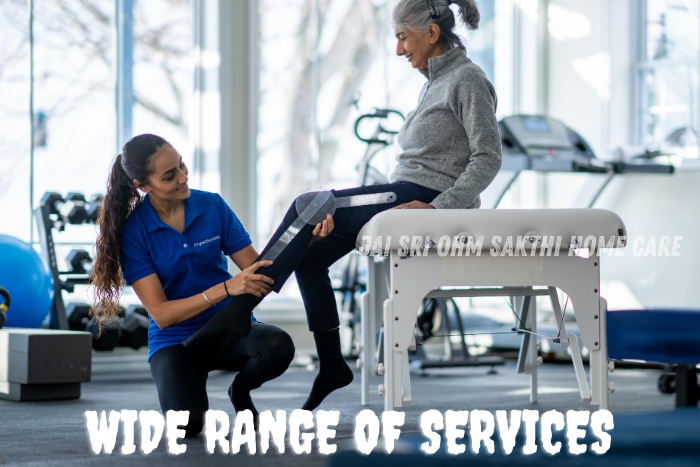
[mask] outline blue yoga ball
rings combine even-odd
[[[44,260],[33,248],[30,244],[11,236],[0,234],[0,286],[4,287],[9,292],[11,299],[11,304],[7,312],[7,320],[4,327],[38,328],[43,322],[51,309],[53,297],[53,280],[48,266]]]

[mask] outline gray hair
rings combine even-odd
[[[475,0],[400,0],[393,10],[392,17],[392,26],[396,29],[408,30],[414,32],[425,32],[432,23],[436,24],[440,29],[441,40],[447,49],[456,47],[465,50],[465,46],[462,40],[454,31],[456,24],[455,15],[449,6],[453,4],[457,6],[460,19],[467,29],[472,30],[478,29],[480,18],[478,7]],[[433,4],[439,13],[436,18],[435,12],[431,17],[431,10],[429,3]]]

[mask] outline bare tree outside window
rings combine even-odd
[[[260,235],[265,237],[279,220],[295,196],[308,189],[338,187],[332,169],[338,158],[347,157],[347,148],[339,146],[352,135],[352,121],[358,111],[353,105],[368,85],[368,75],[385,57],[384,41],[387,28],[386,2],[369,0],[260,0],[260,87],[259,136],[258,140],[260,184],[264,191],[274,191],[271,195],[264,194],[259,201],[259,212],[266,214],[259,226]],[[380,75],[379,80],[369,85],[387,92]],[[380,106],[385,102],[380,98],[367,105]]]
[[[115,4],[114,0],[34,0],[34,104],[37,135],[41,137],[35,151],[34,202],[46,191],[82,191],[94,193],[103,192],[109,163],[116,154],[115,119],[115,29],[114,24]],[[134,132],[161,132],[175,143],[186,144],[188,132],[188,104],[191,91],[191,39],[190,0],[134,0]],[[3,148],[0,176],[0,200],[17,193],[28,197],[29,166],[28,162],[29,38],[27,0],[3,0],[0,4],[0,42],[4,45],[0,58],[0,120],[3,130],[0,134],[0,144]],[[16,218],[29,218],[29,203],[16,213]],[[28,220],[26,228],[17,228],[17,236],[28,237]]]

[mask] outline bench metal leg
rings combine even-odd
[[[676,407],[682,407],[697,406],[699,399],[699,393],[697,377],[697,370],[694,366],[686,365],[678,365],[676,369]]]
[[[514,297],[517,311],[519,309],[520,323],[520,327],[524,326],[525,331],[521,345],[517,363],[517,373],[530,374],[530,403],[538,403],[538,359],[537,326],[536,301],[534,297],[528,295],[523,297]]]
[[[371,323],[374,319],[370,319],[371,313],[369,303],[371,299],[371,293],[367,291],[362,294],[361,299],[361,347],[359,353],[359,362],[361,373],[361,401],[362,405],[368,405],[370,400],[369,391],[369,383],[372,369],[374,368],[374,352],[372,352],[372,344],[374,340],[373,336]]]
[[[556,287],[568,295],[574,307],[574,312],[583,343],[590,351],[591,402],[606,410],[608,406],[608,364],[606,339],[605,302],[600,296],[599,257],[584,258],[573,256],[543,257],[507,257],[498,259],[499,267],[493,268],[492,258],[481,256],[462,258],[441,257],[430,254],[426,257],[401,259],[393,250],[387,265],[391,276],[390,298],[383,305],[384,332],[383,341],[385,410],[392,410],[403,405],[404,400],[410,400],[410,380],[407,354],[421,301],[428,293],[442,286],[461,286],[482,287],[498,285],[509,287],[524,287],[541,286]],[[536,373],[537,357],[537,343],[533,335],[527,347],[532,373]],[[367,351],[371,344],[365,339],[364,364],[371,358]],[[536,375],[532,382],[531,398],[536,399]],[[583,372],[578,369],[577,376],[581,377]],[[369,305],[376,302],[374,298]]]

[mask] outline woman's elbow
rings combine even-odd
[[[472,156],[470,161],[477,161],[480,168],[484,175],[491,175],[495,176],[500,170],[502,166],[502,156],[500,152],[494,151],[486,151],[482,153],[477,157]]]
[[[158,328],[161,331],[166,329],[172,325],[171,323],[163,322],[164,321],[153,319],[154,322]]]
[[[169,319],[165,316],[160,315],[157,313],[149,313],[152,319],[156,325],[160,330],[164,330],[171,326],[175,324],[171,319]]]
[[[494,168],[496,173],[500,171],[502,167],[502,155],[503,154],[499,153],[494,156],[494,163],[493,161]]]

